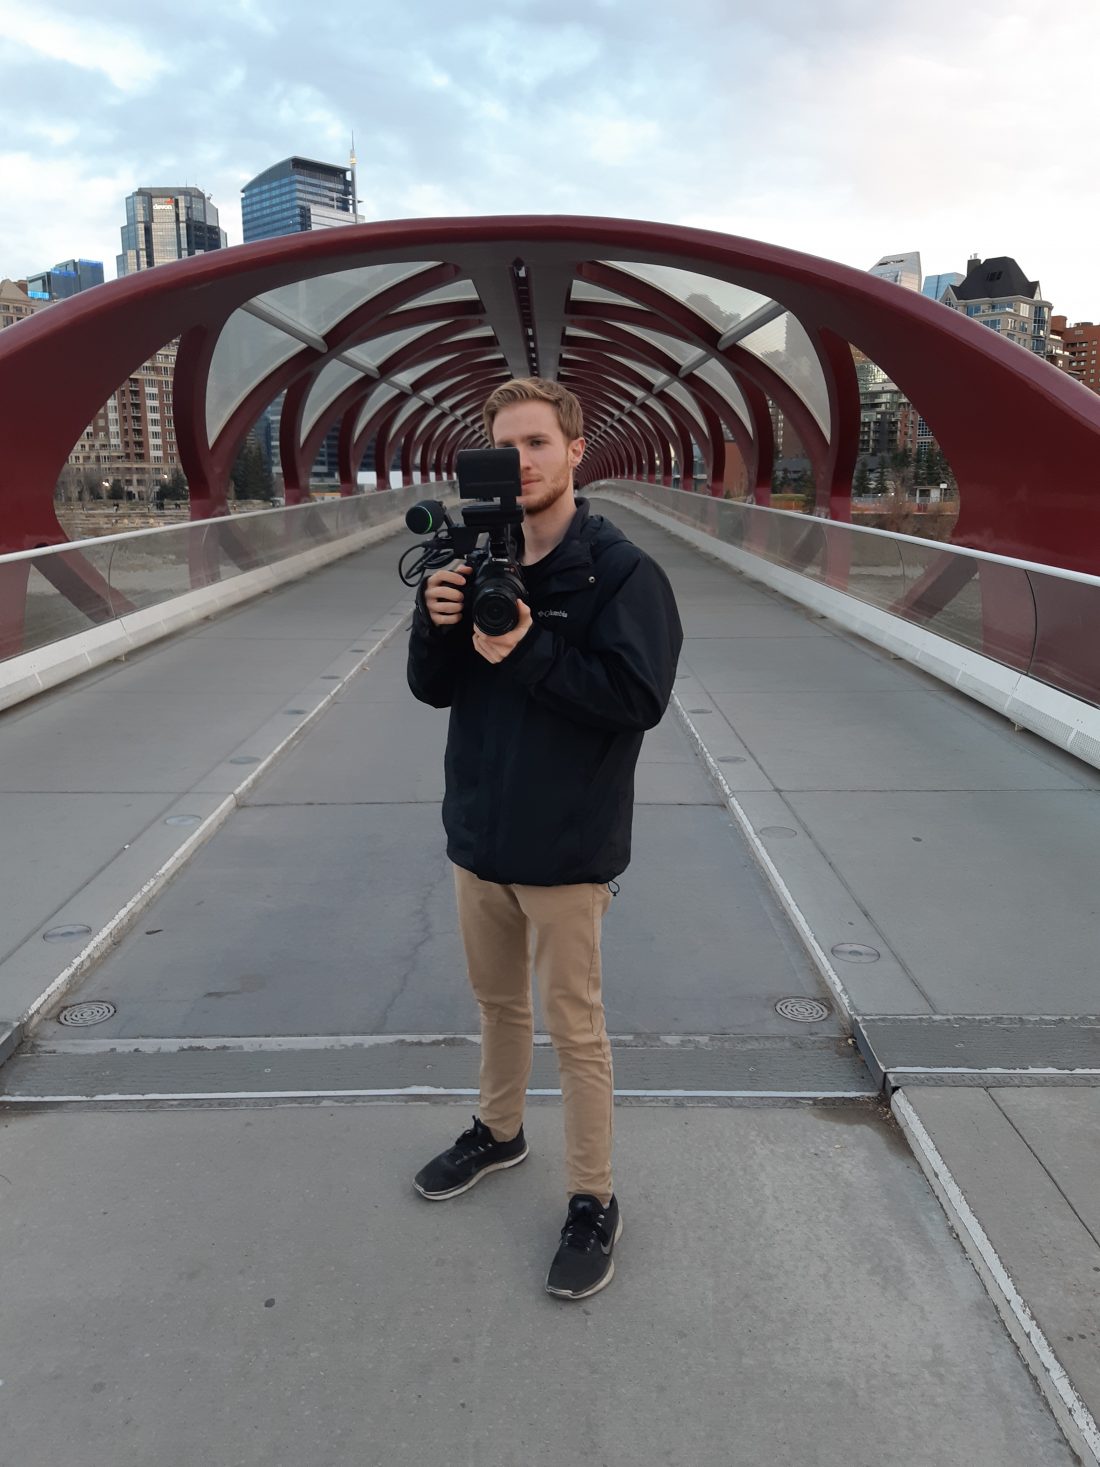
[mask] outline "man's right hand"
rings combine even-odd
[[[432,624],[437,627],[448,627],[456,625],[461,621],[466,580],[473,568],[467,564],[461,564],[454,567],[433,573],[426,581],[424,591],[424,603]]]

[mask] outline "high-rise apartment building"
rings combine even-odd
[[[772,427],[774,460],[778,464],[782,461],[809,461],[808,455],[802,441],[793,425],[774,401],[769,398],[769,407]]]
[[[227,235],[219,226],[217,209],[206,195],[196,187],[177,188],[139,188],[126,199],[126,224],[121,227],[122,252],[117,256],[117,275],[122,277],[172,261],[190,257],[226,247]]]
[[[868,272],[877,277],[916,291],[921,290],[921,264],[919,251],[882,257]]]
[[[860,399],[860,427],[859,454],[880,458],[895,452],[901,447],[914,446],[916,418],[908,399],[884,371],[856,348],[852,348]],[[882,257],[868,273],[915,292],[920,292],[922,277],[919,251]]]
[[[860,398],[860,427],[859,454],[879,456],[895,453],[900,447],[915,447],[916,417],[907,398],[884,370],[860,354],[863,360],[857,360],[855,366]]]
[[[246,184],[242,190],[243,242],[248,243],[267,238],[354,223],[356,218],[351,169],[300,157],[290,157],[272,166]]]
[[[68,461],[80,483],[105,490],[115,478],[120,480],[129,497],[152,501],[160,484],[181,467],[174,427],[173,406],[173,377],[177,346],[169,343],[139,368],[111,396],[75,444]]]
[[[67,482],[71,490],[95,489],[101,496],[116,477],[132,497],[152,500],[159,485],[181,467],[174,427],[173,410],[173,374],[177,344],[169,343],[129,377],[101,408],[75,444],[68,458]],[[0,330],[50,307],[50,302],[29,297],[24,282],[0,281]]]
[[[1061,338],[1061,361],[1055,360],[1053,353],[1048,357],[1075,379],[1095,392],[1100,393],[1100,326],[1090,322],[1081,322],[1070,326],[1065,317],[1054,316],[1051,325],[1051,339]]]
[[[53,301],[69,298],[87,289],[104,283],[104,271],[102,262],[82,259],[72,259],[55,265],[50,269],[28,277],[28,294],[35,299]]]
[[[959,284],[948,288],[943,297],[944,303],[972,318],[1023,348],[1043,357],[1047,356],[1050,327],[1050,303],[1043,299],[1039,281],[1029,281],[1013,257],[993,257],[982,261],[972,255],[965,279]]]

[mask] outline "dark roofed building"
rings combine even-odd
[[[973,257],[968,263],[968,272],[961,284],[953,287],[956,297],[962,301],[1019,296],[1036,297],[1040,292],[1039,281],[1028,281],[1016,260],[1011,257],[993,257],[982,262]]]
[[[1040,356],[1047,355],[1050,324],[1050,303],[1043,299],[1039,281],[1030,281],[1013,257],[993,257],[983,260],[971,257],[964,281],[947,288],[942,297],[944,303],[978,321],[1014,343]]]

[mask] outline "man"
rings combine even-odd
[[[556,1051],[562,1084],[569,1200],[566,1223],[545,1286],[552,1295],[583,1299],[607,1286],[614,1272],[613,1249],[622,1228],[611,1172],[613,1076],[601,994],[600,925],[612,897],[609,884],[629,864],[634,772],[644,731],[657,725],[670,699],[682,632],[671,589],[662,569],[573,493],[573,475],[584,453],[582,412],[577,398],[556,383],[532,377],[508,382],[488,397],[483,418],[491,444],[519,449],[524,518],[519,557],[527,593],[513,631],[493,637],[474,627],[464,597],[469,565],[436,572],[420,586],[410,639],[408,677],[414,696],[434,707],[450,707],[443,814],[470,979],[481,1013],[480,1113],[473,1126],[417,1174],[414,1186],[429,1201],[459,1196],[489,1173],[518,1165],[529,1154],[521,1123],[532,1055],[531,945],[545,1019]]]

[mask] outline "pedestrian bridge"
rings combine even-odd
[[[540,1290],[564,1203],[556,1069],[542,1038],[531,1082],[530,1161],[443,1208],[415,1197],[411,1173],[467,1124],[477,1089],[477,1012],[465,982],[439,814],[446,716],[415,703],[403,680],[409,598],[394,574],[414,487],[2,557],[21,606],[0,671],[0,834],[6,898],[0,918],[0,1208],[6,1276],[0,1331],[4,1457],[29,1467],[227,1462],[562,1464],[880,1463],[885,1440],[898,1459],[1010,1467],[1097,1461],[1100,1450],[1100,994],[1095,939],[1100,800],[1094,625],[1100,579],[1035,560],[927,543],[608,475],[584,492],[668,571],[686,632],[672,708],[644,743],[636,787],[635,854],[605,924],[605,996],[616,1071],[616,1183],[626,1227],[614,1286],[582,1310],[559,1307]]]

